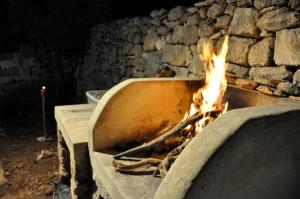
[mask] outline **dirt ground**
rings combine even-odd
[[[39,142],[36,140],[37,136],[42,134],[41,126],[33,125],[30,127],[16,127],[2,128],[0,125],[0,164],[1,164],[8,182],[0,187],[0,198],[5,199],[47,199],[51,198],[54,190],[54,183],[58,181],[58,161],[57,159],[55,133],[52,133],[53,141],[49,142]],[[37,157],[40,155],[42,150],[47,151],[49,156],[41,159],[37,161]]]

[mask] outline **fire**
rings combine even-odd
[[[186,113],[185,119],[186,118],[195,114],[196,113],[207,113],[214,110],[221,110],[221,114],[226,112],[228,104],[227,102],[223,103],[223,97],[227,87],[227,83],[225,75],[226,67],[226,56],[228,48],[228,36],[226,36],[224,42],[220,51],[217,55],[211,50],[209,43],[204,44],[202,53],[199,58],[205,63],[206,72],[206,76],[205,85],[198,90],[193,96],[193,101],[189,113]],[[206,125],[214,119],[214,118],[207,114],[200,120],[195,124],[195,133],[199,133]],[[188,129],[193,127],[190,124],[187,128]]]

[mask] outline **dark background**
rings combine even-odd
[[[88,31],[90,27],[105,21],[109,21],[121,18],[137,16],[148,16],[153,9],[167,8],[171,8],[177,5],[192,5],[194,1],[188,0],[148,0],[146,1],[138,0],[54,0],[0,0],[0,53],[18,50],[20,43],[28,43],[36,46],[45,45],[51,45],[57,52],[64,53],[72,53],[80,51],[88,38]]]

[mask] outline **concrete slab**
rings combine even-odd
[[[135,175],[131,174],[127,175],[119,173],[115,169],[112,165],[113,156],[107,153],[94,152],[93,155],[95,163],[98,169],[94,169],[94,178],[97,184],[101,186],[101,191],[100,195],[104,198],[113,198],[132,199],[136,198],[141,199],[152,199],[161,181],[161,178],[154,177],[151,175],[139,175],[135,174]]]
[[[91,188],[91,179],[92,181],[91,172],[90,159],[89,159],[87,139],[88,135],[88,121],[95,107],[95,104],[82,104],[78,105],[56,106],[55,109],[55,117],[57,124],[58,149],[59,167],[59,171],[60,177],[63,182],[69,181],[71,185],[71,193],[73,199],[82,198],[88,197],[90,186]]]
[[[69,149],[75,148],[74,147],[74,145],[82,143],[87,143],[88,121],[90,118],[92,113],[95,108],[96,104],[79,104],[81,105],[77,105],[57,106],[55,108],[55,118],[59,127],[59,128],[62,133],[66,143],[67,144]]]

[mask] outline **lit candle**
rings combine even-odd
[[[41,97],[45,97],[46,95],[46,87],[44,86],[42,86],[41,91]]]

